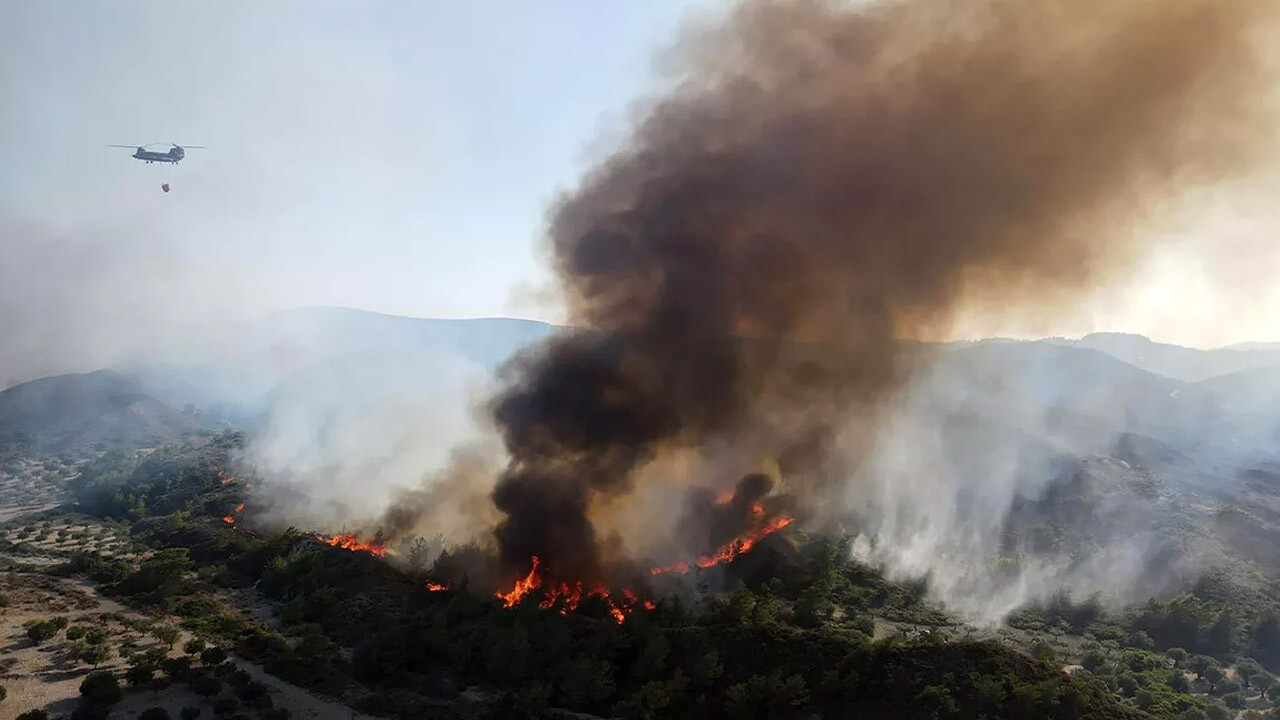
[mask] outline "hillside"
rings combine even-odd
[[[1045,341],[1072,347],[1088,348],[1104,352],[1124,361],[1153,373],[1188,382],[1193,382],[1250,369],[1280,366],[1280,343],[1246,343],[1210,350],[1203,350],[1156,342],[1139,335],[1120,333],[1093,333],[1077,340],[1054,339]]]
[[[97,372],[50,377],[25,383],[0,392],[0,455],[25,448],[47,452],[53,452],[104,445],[146,446],[160,443],[197,428],[200,424],[195,418],[178,411],[144,392],[137,380],[112,371],[102,370]]]
[[[394,366],[403,367],[405,358],[429,358],[439,365],[469,364],[492,369],[521,349],[552,333],[554,326],[534,321],[500,318],[458,320],[409,318],[344,308],[311,307],[276,313],[195,345],[141,349],[118,369],[137,375],[150,393],[178,407],[191,403],[203,406],[219,404],[253,414],[269,407],[268,396],[286,381],[296,386],[303,375],[323,375],[327,369],[340,368],[346,376],[383,376]],[[416,379],[397,369],[395,373],[409,383]],[[422,372],[428,376],[433,370],[424,365]]]

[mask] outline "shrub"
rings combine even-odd
[[[91,703],[102,705],[110,705],[120,701],[122,697],[122,692],[114,675],[108,671],[95,671],[86,676],[82,682],[79,689],[81,695]]]
[[[216,646],[204,649],[200,654],[201,661],[205,664],[210,666],[214,666],[219,664],[226,660],[228,655],[226,650]]]
[[[180,712],[180,716],[181,720],[196,720],[200,716],[202,711],[200,707],[196,706],[184,706]]]
[[[139,686],[152,682],[155,671],[155,667],[145,663],[132,665],[127,671],[125,676],[128,683],[133,686]]]
[[[26,634],[33,644],[39,645],[46,641],[51,639],[57,635],[60,630],[51,621],[43,620],[38,620],[28,626]]]
[[[171,720],[171,717],[165,709],[157,706],[149,708],[138,715],[138,720]]]
[[[176,680],[181,680],[185,679],[191,669],[191,663],[189,658],[185,657],[177,657],[164,659],[160,665],[165,674]]]
[[[215,695],[221,691],[222,685],[221,681],[214,677],[206,675],[202,675],[191,682],[191,689],[194,693],[203,697],[209,697]]]
[[[16,720],[50,720],[47,711],[37,709],[28,711],[17,716]]]
[[[198,655],[205,649],[206,645],[204,640],[200,638],[193,638],[186,642],[183,648],[184,652],[189,655]]]
[[[1213,692],[1220,695],[1225,695],[1237,692],[1241,690],[1241,684],[1236,680],[1232,678],[1225,678],[1214,685]]]

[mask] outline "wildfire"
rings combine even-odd
[[[447,585],[431,582],[427,582],[426,587],[429,591],[434,592],[441,592],[445,591],[449,589]]]
[[[381,558],[389,552],[385,546],[372,542],[361,542],[355,534],[345,534],[341,533],[331,536],[316,534],[315,538],[325,544],[353,552],[365,552]]]
[[[218,474],[219,479],[222,485],[228,485],[236,482],[236,478],[225,474],[223,471],[219,471]]]
[[[245,509],[245,503],[241,501],[234,509],[231,515],[225,516],[221,519],[225,523],[235,527],[236,519]]]
[[[652,611],[656,606],[648,600],[640,602],[632,590],[623,590],[621,602],[600,583],[594,583],[588,587],[581,581],[571,584],[564,582],[544,586],[539,557],[533,556],[531,560],[531,569],[525,577],[516,581],[511,590],[505,593],[497,591],[494,596],[503,601],[504,608],[513,608],[532,592],[543,589],[543,598],[539,603],[540,609],[550,609],[559,605],[558,613],[565,615],[575,611],[584,598],[596,597],[607,603],[609,615],[621,625],[638,604]]]
[[[765,537],[793,524],[795,517],[776,517],[761,527],[743,534],[722,546],[714,553],[700,556],[694,563],[697,567],[706,568],[730,561],[739,556],[748,552]],[[677,562],[671,565],[651,568],[651,576],[669,573],[684,574],[690,571],[690,563]],[[764,515],[764,508],[759,502],[753,506],[753,517],[758,519]]]

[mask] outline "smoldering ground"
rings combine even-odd
[[[846,3],[786,0],[743,3],[720,26],[697,35],[680,50],[684,73],[639,119],[628,143],[594,169],[551,212],[548,238],[574,331],[559,336],[514,361],[491,412],[510,459],[493,492],[501,557],[512,576],[527,571],[530,556],[542,557],[547,573],[571,579],[599,577],[613,559],[597,509],[643,494],[635,479],[666,454],[716,445],[779,462],[785,488],[817,518],[819,505],[837,495],[875,441],[881,402],[902,388],[907,374],[899,340],[943,331],[959,312],[1010,306],[1059,313],[1091,287],[1123,276],[1145,249],[1141,228],[1188,187],[1244,176],[1272,152],[1268,80],[1254,35],[1275,8],[1257,0],[1075,0]]]

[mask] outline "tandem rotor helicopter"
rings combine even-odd
[[[111,144],[107,147],[128,148],[135,148],[135,152],[131,157],[149,164],[158,162],[171,164],[175,165],[185,158],[185,150],[190,149],[205,149],[205,146],[192,145],[184,146],[171,143],[168,151],[158,151],[146,149],[160,143],[140,146]],[[166,194],[170,191],[169,183],[164,183],[161,187]]]
[[[154,143],[150,145],[139,146],[125,145],[108,145],[108,147],[129,148],[137,148],[132,157],[150,164],[156,162],[176,164],[185,158],[185,149],[205,149],[205,146],[189,145],[184,147],[173,143],[167,152],[154,151],[146,149],[160,143]]]

